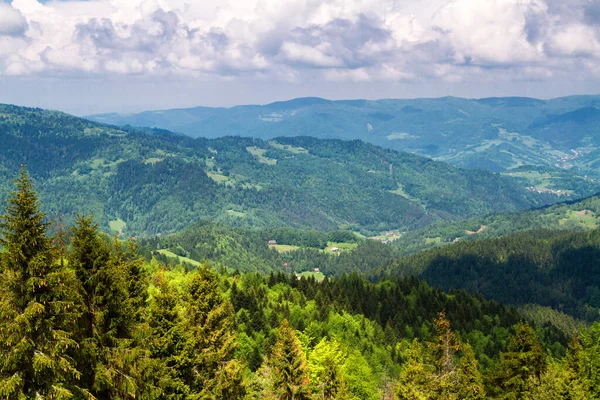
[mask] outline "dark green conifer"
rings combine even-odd
[[[166,278],[164,272],[160,271],[152,280],[157,289],[149,304],[149,324],[151,331],[149,342],[150,356],[153,361],[154,377],[162,392],[162,399],[175,399],[184,398],[189,392],[189,387],[180,379],[178,368],[178,355],[182,352],[185,339],[182,330],[182,326],[179,315],[179,295]]]
[[[525,399],[531,386],[538,383],[546,365],[545,356],[540,342],[531,326],[526,323],[522,322],[515,325],[515,333],[511,336],[507,350],[501,354],[500,361],[497,367],[496,379],[496,383],[503,393],[505,399]]]
[[[230,399],[242,398],[245,392],[241,376],[242,370],[233,358],[233,353],[235,349],[235,332],[232,319],[234,314],[232,304],[222,298],[218,280],[216,276],[207,265],[203,265],[194,273],[189,286],[187,304],[185,304],[185,319],[183,323],[183,330],[186,336],[186,341],[184,349],[179,359],[180,363],[179,367],[182,379],[191,389],[190,399],[218,398],[226,392]]]
[[[131,290],[133,284],[137,282],[130,274],[130,267],[133,261],[122,248],[122,244],[116,240],[111,245],[99,234],[97,226],[91,217],[79,216],[74,230],[69,260],[69,265],[75,270],[79,281],[83,312],[79,321],[77,334],[81,345],[78,354],[78,363],[85,372],[83,381],[86,388],[98,398],[126,398],[135,396],[144,390],[140,375],[143,366],[144,352],[134,338],[145,331],[141,327],[141,303],[137,297],[142,296],[141,289],[135,285],[135,292]]]
[[[38,199],[31,180],[23,166],[20,178],[16,180],[16,188],[8,202],[7,210],[0,224],[1,238],[0,243],[5,250],[1,254],[0,301],[0,398],[7,399],[44,398],[67,399],[81,392],[77,386],[80,375],[68,353],[77,345],[70,333],[75,321],[75,299],[72,285],[74,278],[56,257],[56,251],[47,235],[48,226],[44,221],[45,215],[39,210]]]

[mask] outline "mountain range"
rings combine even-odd
[[[134,235],[156,234],[176,231],[203,218],[240,227],[286,226],[316,229],[350,229],[369,234],[392,230],[405,231],[425,226],[436,221],[458,219],[479,215],[528,209],[558,202],[564,198],[555,194],[528,190],[519,179],[481,170],[461,169],[417,155],[386,149],[360,141],[327,140],[305,137],[282,137],[267,141],[261,139],[230,137],[216,139],[192,138],[167,132],[108,126],[58,112],[4,105],[0,109],[0,177],[0,201],[4,201],[10,190],[10,179],[24,162],[36,181],[46,208],[52,217],[64,215],[71,219],[75,211],[94,214],[104,229]],[[599,190],[591,183],[581,196]]]
[[[136,114],[123,114],[113,113],[87,116],[92,120],[109,124],[161,128],[195,137],[213,138],[232,135],[259,138],[267,140],[282,136],[308,136],[349,140],[358,139],[387,148],[411,152],[467,168],[482,168],[496,172],[519,172],[531,177],[530,171],[519,171],[520,166],[534,166],[543,167],[541,174],[549,175],[545,183],[538,183],[537,187],[552,189],[554,175],[562,171],[569,171],[583,177],[600,178],[598,157],[600,153],[600,96],[573,96],[548,100],[518,97],[471,99],[448,97],[434,99],[386,100],[353,100],[331,101],[319,98],[303,98],[263,105],[252,105],[223,108],[201,107],[144,112]]]

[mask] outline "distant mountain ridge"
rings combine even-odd
[[[359,141],[324,140],[308,137],[283,137],[268,141],[246,138],[195,139],[158,130],[147,131],[103,125],[54,111],[0,105],[0,201],[5,199],[20,165],[26,163],[37,184],[50,216],[66,215],[68,219],[75,210],[95,214],[104,229],[134,235],[148,235],[177,231],[199,220],[206,219],[238,227],[261,227],[284,226],[328,230],[341,228],[373,233],[391,230],[412,230],[440,220],[457,219],[496,212],[521,210],[561,201],[561,196],[528,190],[518,179],[483,171],[463,170],[416,155],[389,150]]]
[[[567,169],[578,175],[600,178],[600,96],[573,96],[546,100],[518,97],[472,99],[448,97],[434,99],[330,100],[318,98],[302,98],[262,105],[237,106],[229,108],[216,108],[202,107],[144,112],[137,114],[103,114],[86,117],[107,124],[156,127],[186,134],[193,137],[218,137],[236,135],[267,139],[283,136],[311,136],[321,138],[358,139],[384,147],[412,152],[468,168],[482,168],[496,172],[506,172],[525,165],[544,166],[550,172]]]

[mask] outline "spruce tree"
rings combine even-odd
[[[436,332],[436,336],[434,341],[428,344],[431,351],[433,364],[435,368],[436,376],[435,375],[436,389],[440,398],[448,398],[451,391],[455,389],[455,386],[458,380],[456,364],[456,353],[460,348],[459,344],[451,327],[450,321],[446,317],[444,312],[440,312],[434,322]]]
[[[153,282],[157,290],[154,294],[149,304],[149,324],[151,331],[149,342],[150,356],[153,361],[154,375],[162,392],[162,399],[175,399],[184,398],[189,392],[189,388],[182,380],[177,369],[178,363],[178,356],[182,352],[185,340],[179,314],[179,295],[166,278],[164,272],[160,271],[153,278]]]
[[[424,350],[424,346],[415,338],[406,352],[407,359],[401,371],[399,381],[396,387],[396,395],[399,400],[424,400],[434,398],[435,393],[434,389],[435,377],[435,367],[429,363],[427,354]]]
[[[475,356],[475,353],[469,344],[463,344],[461,349],[462,355],[459,366],[458,375],[458,384],[456,390],[459,399],[464,400],[478,400],[486,397],[485,388],[481,374],[478,368],[478,362]]]
[[[78,387],[79,374],[69,353],[77,345],[70,332],[74,325],[75,315],[76,292],[72,286],[74,278],[56,257],[56,251],[47,235],[48,225],[44,222],[45,216],[39,209],[38,199],[31,180],[23,166],[20,177],[15,181],[16,189],[9,198],[7,210],[0,224],[1,238],[0,243],[5,250],[1,253],[0,300],[0,397],[6,399],[30,399],[45,398],[66,399],[83,392]]]
[[[81,344],[78,354],[78,362],[84,372],[85,387],[97,398],[123,398],[134,397],[142,391],[143,382],[140,377],[140,369],[144,356],[143,351],[135,340],[135,335],[140,333],[140,319],[139,300],[130,294],[132,279],[130,275],[130,266],[131,262],[120,244],[116,239],[111,246],[100,234],[97,226],[91,217],[79,216],[74,230],[69,259],[69,264],[76,272],[79,282],[82,301],[82,312],[79,320],[77,334]]]
[[[540,342],[531,326],[526,323],[520,322],[515,327],[515,333],[511,336],[507,350],[501,354],[500,361],[497,366],[497,371],[495,379],[498,386],[503,392],[504,398],[511,399],[525,399],[531,387],[537,385],[544,370],[546,365],[545,356]]]
[[[278,337],[269,360],[269,364],[273,375],[272,377],[273,387],[278,399],[283,400],[300,400],[309,398],[308,389],[308,379],[306,358],[299,341],[290,325],[285,318],[279,329]]]
[[[182,379],[190,388],[189,399],[220,398],[225,395],[232,399],[242,398],[245,393],[243,382],[241,376],[242,370],[238,364],[233,358],[233,353],[235,349],[235,333],[232,318],[234,314],[233,308],[230,303],[222,298],[217,276],[211,271],[207,265],[202,265],[193,274],[189,285],[187,302],[185,306],[185,316],[182,327],[186,339],[183,351],[179,357],[179,369]]]

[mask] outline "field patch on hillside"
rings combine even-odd
[[[197,267],[201,265],[201,263],[195,260],[191,259],[187,257],[178,256],[178,255],[168,250],[164,249],[156,251],[170,258],[174,258],[178,259],[178,261],[182,263],[186,263]]]
[[[246,150],[259,160],[259,162],[265,164],[269,165],[273,165],[277,164],[277,160],[264,156],[267,151],[266,149],[259,148],[255,146],[250,146],[252,147],[246,147]]]

